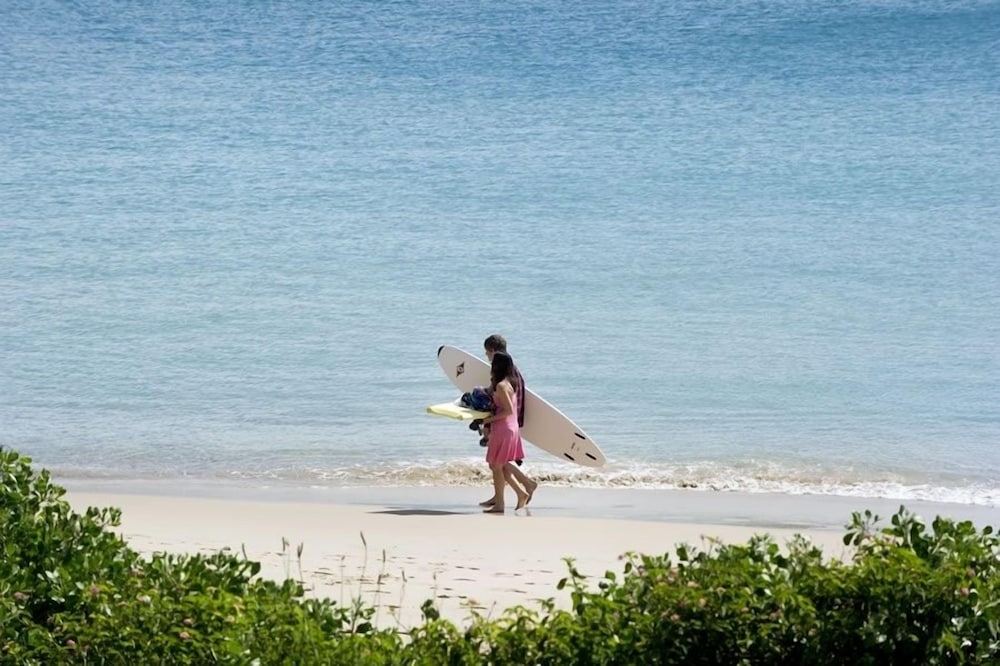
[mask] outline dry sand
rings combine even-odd
[[[378,608],[378,625],[408,628],[421,622],[420,606],[427,599],[434,599],[443,616],[457,623],[465,623],[473,611],[496,618],[505,608],[517,605],[535,606],[538,599],[554,598],[559,607],[568,607],[569,594],[555,587],[567,574],[564,557],[572,557],[579,572],[599,578],[608,570],[622,572],[622,554],[631,551],[662,555],[681,543],[709,547],[706,536],[726,542],[744,542],[754,534],[768,532],[781,544],[801,532],[832,557],[843,557],[842,530],[659,521],[562,515],[542,507],[502,516],[482,515],[469,493],[469,505],[445,503],[434,509],[421,502],[410,508],[391,505],[252,500],[233,498],[99,493],[71,490],[66,496],[75,508],[116,506],[122,509],[121,533],[138,552],[208,553],[227,548],[262,563],[261,575],[280,581],[289,576],[303,582],[309,594],[346,604],[356,597]]]

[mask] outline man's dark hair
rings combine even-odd
[[[499,334],[492,334],[485,339],[483,344],[484,348],[490,351],[506,353],[507,351],[507,343],[504,337]]]

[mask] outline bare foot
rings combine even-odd
[[[525,507],[530,499],[530,495],[526,493],[517,493],[517,504],[515,510],[515,512]]]
[[[489,514],[504,514],[504,506],[497,506],[495,505],[491,508],[485,509],[482,513]]]
[[[529,504],[533,497],[533,495],[538,486],[537,482],[528,480],[530,481],[525,485],[525,490],[528,491],[523,505],[526,506]]]
[[[496,502],[495,498],[490,498],[487,500],[483,501],[479,503],[479,506],[485,507],[489,507],[494,506]]]

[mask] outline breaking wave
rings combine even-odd
[[[934,478],[854,468],[800,468],[752,461],[741,465],[709,463],[674,465],[652,464],[610,465],[600,469],[572,467],[559,463],[534,463],[524,468],[533,477],[550,486],[643,489],[685,489],[698,491],[806,494],[930,501],[990,506],[1000,506],[1000,489],[988,483],[964,478]],[[290,469],[229,472],[228,478],[247,481],[260,480],[324,486],[347,485],[404,486],[476,486],[488,483],[491,477],[488,469],[480,458],[466,460],[401,464],[397,463],[369,464],[331,468]]]

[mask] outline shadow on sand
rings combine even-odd
[[[373,511],[370,513],[406,516],[432,516],[455,515],[463,515],[463,512],[426,509],[391,508],[377,511]]]

